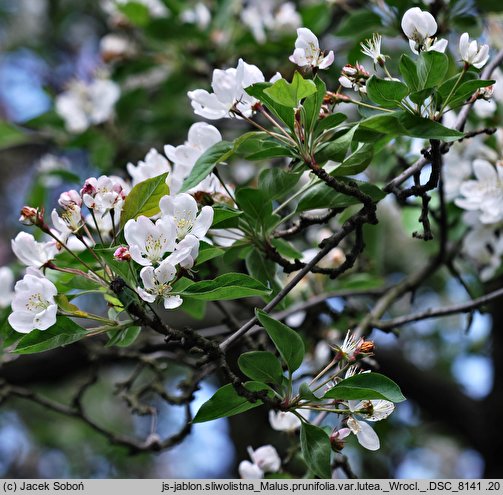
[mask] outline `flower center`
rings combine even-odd
[[[46,310],[50,305],[48,301],[43,298],[41,293],[35,293],[30,296],[25,306],[28,311],[34,312],[38,312],[41,310]]]
[[[147,255],[148,259],[149,259],[153,262],[158,262],[161,258],[163,253],[162,248],[165,243],[165,239],[161,236],[156,238],[151,234],[149,234],[146,239],[145,244],[145,251]]]

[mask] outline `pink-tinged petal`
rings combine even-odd
[[[351,429],[349,428],[342,428],[336,432],[337,434],[336,438],[339,439],[343,439],[347,437],[351,434]]]
[[[325,69],[329,67],[334,61],[334,53],[335,52],[331,51],[321,60],[323,61],[319,64],[319,68],[321,69]]]

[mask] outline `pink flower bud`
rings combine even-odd
[[[130,261],[131,259],[131,255],[127,247],[123,246],[120,247],[115,250],[114,254],[114,258],[119,261]]]
[[[86,180],[82,189],[81,190],[81,195],[87,194],[92,196],[93,195],[96,193],[96,189],[95,188],[89,181],[89,180],[90,179]]]
[[[82,199],[78,191],[74,190],[70,190],[62,193],[58,200],[58,204],[65,209],[74,205],[81,206],[82,204]]]

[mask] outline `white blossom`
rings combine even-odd
[[[254,451],[249,447],[248,450],[251,460],[252,458],[253,463],[260,467],[264,472],[276,472],[280,470],[281,464],[281,460],[275,448],[271,445],[266,445],[261,447]]]
[[[199,253],[199,239],[192,234],[188,234],[178,243],[177,243],[173,252],[166,259],[174,265],[179,264],[183,268],[188,269],[192,268]]]
[[[80,193],[75,190],[69,190],[61,193],[58,200],[58,204],[65,209],[71,206],[76,205],[80,207],[82,206],[82,199]]]
[[[54,227],[58,232],[57,238],[65,243],[71,234],[75,234],[83,226],[83,221],[80,207],[75,204],[69,206],[61,213],[61,217],[54,208],[51,214],[51,219]]]
[[[67,90],[56,97],[55,104],[56,112],[64,119],[67,130],[72,133],[82,133],[89,127],[93,125],[102,123],[108,120],[112,115],[114,106],[120,95],[120,88],[116,83],[110,80],[100,79],[96,79],[90,83],[80,81],[73,81],[69,86]]]
[[[460,189],[460,193],[463,197],[455,199],[456,205],[466,210],[474,210],[479,212],[479,219],[484,224],[489,224],[498,222],[503,220],[503,164],[499,164],[495,167],[486,160],[478,159],[473,161],[473,168],[476,180],[469,180],[462,183]]]
[[[10,305],[14,293],[13,293],[12,289],[14,281],[14,276],[12,271],[9,267],[5,266],[0,268],[0,308],[4,308]]]
[[[380,447],[379,437],[370,425],[351,416],[348,418],[347,423],[348,428],[339,430],[339,438],[343,439],[351,433],[355,434],[359,443],[365,448],[372,451],[378,450]]]
[[[35,329],[41,330],[45,330],[56,323],[57,304],[55,302],[54,298],[57,294],[57,290],[54,284],[44,277],[36,270],[30,268],[22,280],[18,281],[15,286],[15,293],[12,302],[12,313],[9,315],[8,320],[13,329],[21,333],[28,333]]]
[[[129,246],[129,251],[133,260],[139,264],[145,266],[160,263],[166,253],[173,251],[175,247],[176,231],[176,227],[172,218],[168,217],[162,217],[155,222],[144,216],[139,216],[136,220],[132,219],[128,220],[124,228],[124,233],[125,239]]]
[[[140,160],[136,166],[131,163],[127,163],[127,170],[132,179],[132,184],[133,186],[148,179],[158,176],[167,172],[171,173],[172,169],[167,159],[155,149],[152,147],[146,155],[144,161]]]
[[[145,266],[140,273],[140,277],[143,283],[143,287],[137,287],[137,291],[141,298],[148,302],[154,302],[158,297],[162,298],[165,309],[174,309],[180,306],[183,302],[182,298],[178,295],[171,295],[172,288],[170,284],[176,275],[176,268],[167,260],[163,260],[157,268],[150,266]]]
[[[437,24],[433,16],[428,11],[423,11],[418,7],[414,7],[407,10],[404,14],[401,23],[402,30],[409,39],[409,40],[413,41],[418,45],[424,45],[425,40],[435,35],[437,28]]]
[[[459,50],[461,58],[466,64],[471,65],[478,69],[482,68],[487,62],[489,58],[489,47],[486,43],[479,46],[477,40],[470,41],[468,33],[463,33],[460,38],[459,43]]]
[[[436,51],[442,53],[444,53],[448,45],[448,41],[444,39],[437,40],[436,38],[427,38],[424,42],[422,46],[418,46],[415,41],[409,39],[409,45],[413,53],[417,54],[421,51]]]
[[[25,232],[19,232],[15,238],[11,242],[12,250],[21,263],[29,267],[40,268],[55,257],[58,252],[58,248],[55,241],[41,242],[37,242],[33,236]]]
[[[437,24],[433,16],[428,11],[423,11],[417,6],[406,11],[402,19],[401,26],[404,33],[409,39],[409,44],[412,51],[417,54],[421,51],[432,51],[445,52],[448,42],[444,39],[437,40],[433,37],[437,30]]]
[[[137,50],[133,41],[124,35],[115,33],[110,33],[101,38],[99,47],[101,56],[106,63],[114,60],[125,59],[134,55]]]
[[[501,234],[501,229],[502,225],[500,223],[488,225],[480,223],[477,212],[473,211],[467,211],[463,216],[463,223],[471,227],[470,232],[463,238],[462,253],[480,268],[479,275],[482,281],[490,280],[494,275],[501,265],[503,253],[503,237]]]
[[[300,28],[296,30],[298,36],[295,45],[295,49],[293,53],[288,59],[300,67],[311,66],[309,67],[324,69],[328,68],[334,62],[334,54],[332,50],[325,56],[319,47],[319,43],[317,38],[312,31],[307,28]]]
[[[373,60],[374,64],[384,64],[386,56],[381,53],[382,36],[378,34],[374,33],[372,39],[368,39],[361,43],[360,44],[362,48],[362,53],[368,56]]]
[[[261,479],[264,477],[264,473],[260,467],[253,463],[247,460],[244,460],[240,462],[238,469],[241,479]]]
[[[198,215],[197,203],[191,195],[183,193],[175,196],[164,196],[161,200],[159,204],[163,217],[173,219],[176,227],[176,235],[177,239],[182,240],[187,234],[191,234],[199,239],[203,238],[206,234],[212,223],[214,214],[212,207],[208,206],[204,206]]]
[[[187,141],[183,144],[176,147],[169,145],[164,146],[164,151],[166,155],[176,167],[182,169],[183,174],[186,176],[190,173],[198,158],[209,148],[222,140],[222,136],[217,128],[209,124],[203,122],[199,122],[192,125],[189,130]]]
[[[294,431],[301,427],[301,421],[296,415],[291,412],[285,411],[275,411],[271,410],[269,413],[269,422],[271,426],[274,430],[281,431]],[[296,412],[306,419],[310,418],[309,417],[309,411],[299,410]]]
[[[253,112],[252,107],[258,101],[246,93],[244,89],[255,83],[265,81],[263,74],[256,66],[248,64],[241,59],[239,60],[237,68],[230,68],[226,70],[217,69],[213,70],[212,85],[213,93],[200,89],[188,92],[191,104],[196,114],[208,119],[213,120],[232,117],[231,109],[235,109],[248,118]]]
[[[113,209],[121,209],[123,202],[129,191],[129,187],[120,177],[103,175],[98,178],[92,177],[87,179],[81,191],[83,201],[87,207],[103,214]]]
[[[181,14],[180,17],[183,22],[197,25],[199,29],[203,30],[207,28],[211,21],[211,13],[207,6],[203,2],[199,2],[191,9],[184,10]]]
[[[361,415],[366,421],[379,421],[384,419],[391,415],[395,407],[393,402],[385,400],[367,400],[363,401],[349,401],[349,407],[352,412]]]
[[[241,20],[245,25],[249,27],[257,42],[263,43],[267,40],[266,31],[273,33],[292,31],[299,27],[301,23],[301,18],[295,6],[292,2],[286,2],[282,3],[278,6],[278,2],[273,0],[250,0],[241,13]]]

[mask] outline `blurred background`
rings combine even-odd
[[[141,161],[150,149],[184,143],[190,124],[197,121],[186,94],[189,89],[208,88],[214,68],[235,67],[239,57],[260,67],[267,81],[277,70],[288,79],[295,69],[287,57],[292,53],[298,26],[307,26],[319,36],[322,48],[335,50],[336,64],[324,75],[328,88],[337,89],[340,66],[358,61],[368,63],[359,52],[359,43],[374,32],[382,33],[391,68],[397,68],[399,51],[409,49],[399,30],[400,15],[413,5],[432,12],[440,25],[438,34],[451,40],[451,57],[456,59],[456,40],[464,30],[499,50],[503,45],[502,3],[496,0],[435,0],[422,3],[408,0],[341,1],[217,0],[194,1],[162,0],[0,0],[0,266],[14,263],[9,243],[19,229],[18,216],[23,204],[45,205],[50,212],[61,192],[103,172],[126,176],[126,164]],[[499,355],[503,347],[503,308],[496,303],[489,312],[449,317],[404,326],[399,337],[374,330],[370,336],[376,343],[376,360],[382,371],[400,384],[409,401],[399,404],[396,413],[376,426],[383,447],[377,452],[367,452],[351,439],[344,451],[357,475],[368,478],[454,478],[503,477],[499,453],[503,447],[502,430],[485,413],[503,408],[503,369]],[[238,462],[247,458],[246,448],[272,443],[283,454],[296,446],[296,439],[270,429],[264,407],[232,418],[195,426],[185,442],[164,453],[131,455],[124,447],[117,447],[79,421],[23,400],[0,401],[0,476],[6,478],[236,478]],[[354,286],[375,287],[398,279],[425,260],[433,249],[410,236],[417,228],[418,204],[400,210],[390,197],[379,205],[380,227],[366,232],[366,257]],[[63,350],[17,358],[1,350],[0,378],[63,401],[85,380],[93,366],[82,343]],[[132,363],[112,359],[100,365],[99,379],[86,395],[86,407],[98,423],[141,435],[151,428],[150,420],[126,407],[115,386],[132,374]],[[55,111],[54,99],[77,81],[88,82],[97,79],[115,82],[121,90],[108,121],[71,131],[72,123]],[[297,322],[307,337],[312,361],[319,360],[317,343],[328,334],[333,340],[344,336],[352,314],[363,309],[368,302],[332,299],[326,308],[301,315]],[[439,272],[415,296],[415,301],[403,301],[403,312],[467,300],[466,288],[448,273]],[[394,143],[394,150],[379,154],[368,178],[381,183],[402,158],[412,162],[422,147],[420,140]],[[157,430],[161,437],[175,433],[183,421],[183,410],[158,400],[152,404],[157,408]],[[264,164],[242,162],[232,167],[229,178],[237,184],[253,183]],[[477,267],[468,262],[461,268],[475,294],[502,284],[498,273],[483,287]],[[489,109],[481,104],[474,115],[483,125],[500,127],[502,102],[497,99]],[[477,140],[455,146],[455,161],[471,160],[488,143]],[[218,375],[199,390],[192,406],[194,412],[219,386]],[[216,124],[228,140],[246,128],[244,123],[226,119]],[[194,328],[220,323],[209,313],[202,319],[189,321]],[[166,372],[166,388],[182,373],[173,364]],[[309,282],[311,294],[325,288],[326,281],[313,277]],[[317,234],[313,229],[300,246],[305,250],[316,245]]]

